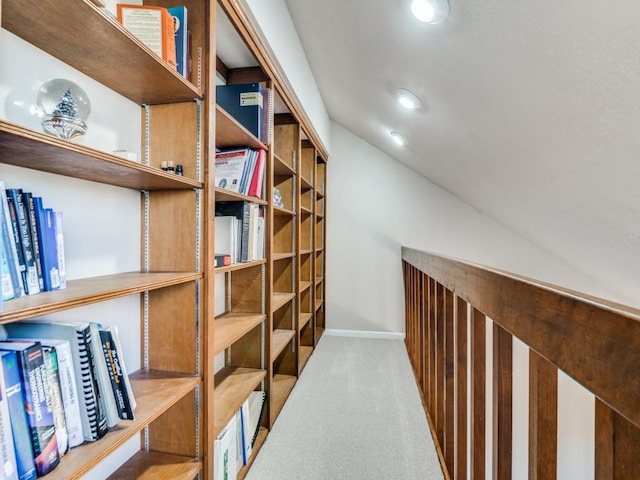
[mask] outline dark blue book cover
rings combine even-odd
[[[22,395],[22,390],[18,362],[16,353],[12,351],[0,351],[0,359],[2,366],[4,376],[6,392],[10,414],[10,419],[15,449],[18,476],[20,480],[30,480],[36,478],[36,472],[33,451],[30,438],[25,407]]]
[[[26,269],[23,276],[25,293],[29,296],[40,292],[37,269],[31,235],[29,219],[28,208],[24,201],[24,197],[22,189],[11,188],[6,190],[7,196],[11,204],[15,207],[20,245],[23,254],[24,262]]]
[[[60,288],[60,283],[58,269],[58,265],[57,250],[55,234],[55,224],[52,209],[45,209],[43,205],[41,197],[33,197],[36,224],[43,275],[44,291],[51,291]]]
[[[0,350],[10,350],[15,351],[17,355],[24,402],[37,475],[43,476],[50,472],[58,465],[60,460],[54,423],[50,396],[42,348],[40,342],[0,342]]]
[[[259,83],[247,83],[241,84],[220,85],[216,87],[216,102],[239,122],[258,139],[265,143],[264,120],[263,115],[266,113],[264,109],[265,105],[264,91]]]
[[[188,43],[187,20],[187,8],[184,6],[177,6],[167,9],[169,13],[173,18],[174,24],[175,43],[176,49],[176,64],[177,70],[183,77],[188,78],[188,73],[187,68],[188,64],[188,60],[187,56],[188,52],[187,43]]]

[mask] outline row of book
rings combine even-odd
[[[61,458],[68,450],[85,442],[98,440],[122,419],[133,419],[136,404],[125,366],[117,329],[113,327],[103,328],[95,322],[33,322],[6,323],[1,329],[0,357],[0,478],[11,480],[27,480],[43,476],[55,469]]]
[[[215,185],[233,192],[257,198],[262,198],[265,180],[266,156],[266,151],[263,149],[254,150],[247,148],[220,151],[216,153],[215,168]]]
[[[235,480],[240,469],[248,464],[257,438],[266,404],[266,393],[262,391],[253,391],[249,397],[214,441],[214,475],[216,479]]]
[[[2,244],[1,253],[2,264],[1,279],[2,299],[6,301],[24,295],[31,295],[46,291],[50,291],[66,287],[66,282],[62,212],[45,207],[41,198],[19,188],[5,188],[4,182],[0,180],[0,223]]]
[[[251,202],[243,201],[224,201],[215,203],[215,244],[214,249],[216,257],[216,267],[259,260],[265,258],[265,207]]]

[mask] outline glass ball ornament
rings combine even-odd
[[[37,103],[44,114],[42,124],[45,131],[61,138],[70,139],[76,136],[85,134],[87,130],[86,120],[90,114],[91,106],[89,99],[84,90],[75,83],[65,79],[58,78],[47,81],[43,84],[38,92]]]

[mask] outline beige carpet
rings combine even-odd
[[[319,343],[247,475],[246,480],[318,480],[359,479],[412,480],[443,479],[442,473],[403,341],[332,336],[324,335]]]

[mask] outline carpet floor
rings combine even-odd
[[[290,395],[247,475],[245,480],[377,480],[441,480],[443,476],[404,343],[400,340],[372,339],[323,335]]]

